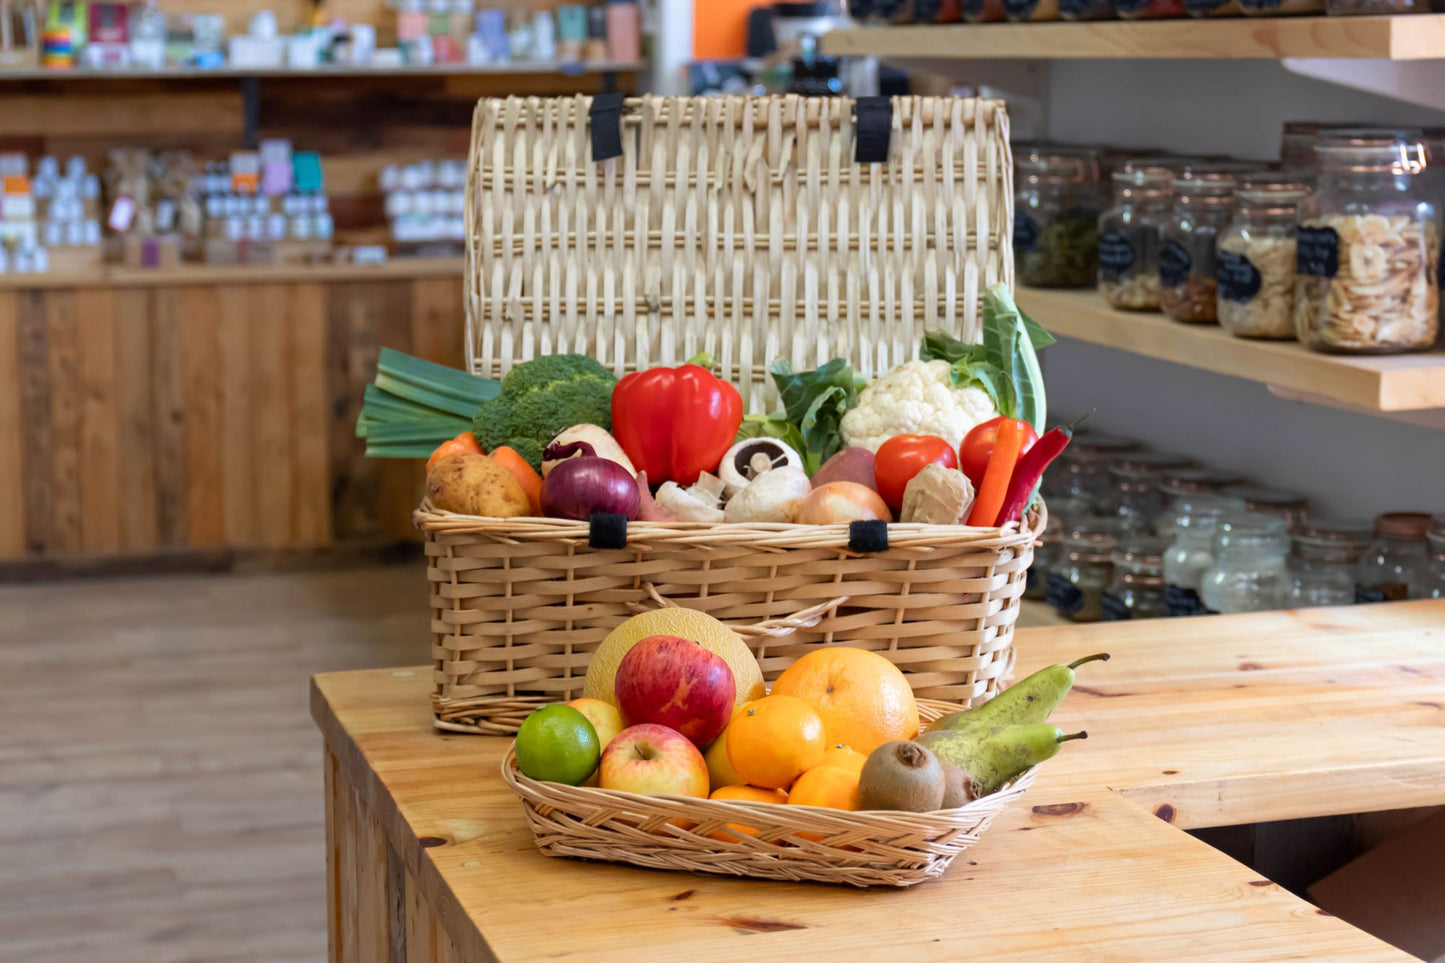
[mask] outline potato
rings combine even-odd
[[[426,479],[427,496],[437,509],[460,514],[506,518],[530,515],[529,499],[521,484],[511,472],[488,456],[469,453],[459,453],[444,457],[435,464]]]

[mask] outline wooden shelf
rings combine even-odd
[[[1299,17],[991,24],[919,25],[864,27],[833,31],[823,38],[823,49],[828,55],[923,59],[1228,59],[1359,58],[1393,60],[1445,59],[1445,14],[1356,17]]]
[[[1050,291],[1020,288],[1017,295],[1020,306],[1055,334],[1179,364],[1262,383],[1281,394],[1377,412],[1401,412],[1445,408],[1445,353],[1440,350],[1407,355],[1379,356],[1330,355],[1313,351],[1296,342],[1251,340],[1232,337],[1217,326],[1177,323],[1158,313],[1127,313],[1109,308],[1094,291]]]
[[[374,67],[362,66],[324,66],[313,68],[248,68],[226,67],[211,69],[186,68],[138,69],[94,69],[79,67],[67,70],[35,68],[0,70],[0,82],[37,81],[187,79],[196,80],[238,78],[305,78],[468,76],[587,75],[639,71],[646,65],[639,62],[593,62],[518,62],[486,65],[448,64],[425,66]]]
[[[398,258],[376,265],[343,263],[308,265],[215,266],[200,264],[188,264],[168,269],[131,268],[109,264],[85,273],[50,272],[35,274],[0,274],[0,290],[115,287],[182,286],[195,285],[337,281],[398,280],[451,276],[461,281],[465,260],[460,257],[433,258]]]

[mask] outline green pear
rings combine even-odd
[[[1033,766],[1053,757],[1064,742],[1087,738],[1087,732],[1065,734],[1058,727],[1045,723],[1027,724],[932,731],[920,735],[915,741],[932,751],[943,764],[957,768],[974,781],[978,795],[986,795],[996,791],[1008,781]]]
[[[1048,666],[1002,691],[991,700],[977,707],[948,714],[928,725],[928,732],[983,726],[988,727],[1042,723],[1063,700],[1073,686],[1076,667],[1092,661],[1108,661],[1108,653],[1099,653],[1079,659],[1072,663]]]

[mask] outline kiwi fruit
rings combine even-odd
[[[940,761],[944,782],[944,793],[941,808],[946,809],[958,808],[982,796],[981,789],[969,774],[962,768]]]
[[[881,745],[868,756],[859,779],[858,809],[863,810],[895,810],[915,812],[929,812],[942,808],[945,791],[944,771],[938,758],[928,749],[911,740],[896,740]]]

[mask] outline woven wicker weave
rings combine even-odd
[[[994,819],[1031,785],[1035,770],[1028,770],[1000,791],[956,809],[924,813],[894,812],[851,812],[815,807],[654,796],[532,780],[518,771],[511,750],[502,763],[502,779],[522,800],[537,846],[544,854],[621,862],[649,868],[861,886],[909,886],[941,875],[958,854],[973,845]],[[920,715],[926,722],[958,707],[944,703],[920,702]],[[728,829],[730,823],[757,831],[755,835]]]
[[[982,293],[994,281],[1012,282],[1012,187],[1007,116],[1001,101],[938,97],[894,97],[889,159],[880,165],[854,162],[854,102],[844,98],[763,97],[641,98],[626,101],[622,157],[595,164],[591,160],[588,96],[571,98],[482,99],[474,116],[468,187],[467,270],[468,358],[473,372],[497,377],[519,360],[561,351],[588,354],[617,371],[681,362],[703,350],[713,354],[722,376],[740,385],[750,411],[769,404],[768,364],[785,356],[801,369],[841,356],[870,376],[916,355],[924,331],[941,328],[974,342]]]

